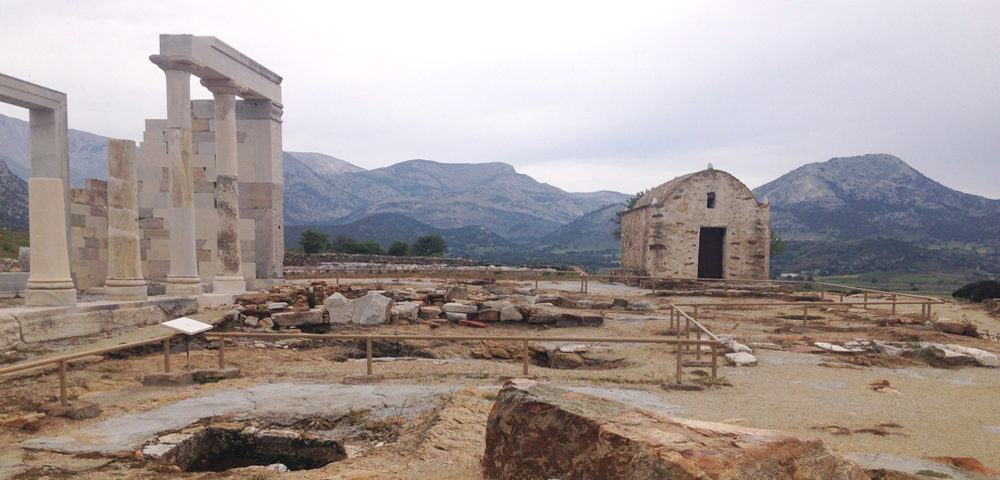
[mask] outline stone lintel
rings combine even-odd
[[[0,73],[0,102],[6,103],[29,109],[43,109],[56,110],[65,107],[67,101],[66,94]]]
[[[281,104],[281,77],[215,37],[207,36],[196,36],[188,34],[162,34],[160,38],[160,54],[149,57],[151,61],[164,69],[175,69],[186,70],[204,79],[230,79],[243,90],[242,98],[266,99]]]

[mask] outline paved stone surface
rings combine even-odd
[[[258,419],[265,422],[286,425],[307,417],[338,418],[353,409],[375,408],[387,408],[406,415],[431,406],[433,396],[448,391],[448,386],[308,384],[277,383],[261,385],[241,390],[225,391],[188,399],[150,411],[119,416],[58,437],[36,438],[21,443],[24,448],[54,450],[69,453],[89,453],[108,454],[134,450],[163,432],[178,430],[200,419],[220,415],[234,415],[238,419]]]

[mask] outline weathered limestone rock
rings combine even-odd
[[[44,404],[40,408],[50,417],[60,416],[74,420],[78,420],[97,417],[102,413],[102,409],[96,404],[91,402],[77,401],[67,403],[69,405],[63,405],[59,402],[55,402]]]
[[[579,313],[561,312],[556,320],[555,325],[557,327],[592,327],[601,326],[604,321],[603,316]]]
[[[757,362],[757,358],[752,354],[745,352],[736,352],[734,353],[729,353],[725,354],[725,359],[727,364],[737,366],[756,366]]]
[[[607,478],[731,479],[868,480],[867,476],[856,464],[840,457],[822,440],[788,433],[676,418],[626,406],[617,402],[566,391],[525,379],[508,381],[500,392],[487,422],[485,454],[482,461],[484,478],[495,480],[559,478],[563,480]]]
[[[468,316],[466,313],[456,312],[445,312],[445,318],[450,321],[457,322],[467,320]]]
[[[465,287],[455,286],[451,286],[446,290],[445,295],[445,302],[452,302],[455,300],[468,300],[468,289]]]
[[[725,351],[731,353],[744,352],[752,355],[752,349],[746,345],[738,342],[730,336],[726,335],[720,335],[719,338]]]
[[[520,309],[516,306],[511,305],[503,307],[500,312],[500,321],[519,321],[523,320],[523,316]]]
[[[500,320],[500,312],[497,310],[491,310],[484,310],[477,313],[476,319],[480,321],[491,322],[496,322]]]
[[[595,302],[590,300],[576,300],[574,308],[583,309],[590,309],[594,308]]]
[[[420,304],[415,302],[401,302],[392,307],[392,313],[399,319],[412,321],[418,319],[420,308]]]
[[[420,307],[420,317],[427,319],[435,319],[441,316],[442,311],[439,307],[429,306]]]
[[[354,309],[352,302],[345,297],[340,292],[336,292],[326,298],[324,302],[324,306],[328,313],[330,323],[337,324],[345,324],[349,323],[353,317]]]
[[[59,220],[66,218],[65,204],[61,200],[64,190],[63,181],[55,178],[30,178],[28,183],[29,191],[29,239],[34,253],[27,286],[25,305],[30,306],[71,306],[76,304],[76,290],[70,274],[70,266],[65,223]]]
[[[323,311],[320,307],[308,310],[302,311],[278,312],[271,315],[272,322],[280,327],[291,327],[305,325],[318,325],[323,323]]]
[[[933,320],[933,325],[942,332],[956,335],[960,335],[972,337],[978,337],[978,328],[972,323],[955,321],[947,318],[940,318],[934,321]]]
[[[30,272],[30,247],[19,247],[18,252],[18,258],[20,266],[22,272]]]
[[[194,381],[201,383],[216,381],[226,379],[232,379],[241,377],[241,370],[237,367],[230,367],[226,368],[209,368],[195,369],[191,371]]]
[[[544,308],[533,308],[527,318],[527,322],[533,324],[548,324],[556,322],[557,312]]]
[[[574,369],[584,365],[585,361],[584,357],[578,353],[574,352],[565,352],[560,350],[550,351],[549,356],[550,367],[556,369]]]
[[[25,430],[31,432],[39,430],[48,420],[48,418],[45,413],[31,413],[7,419],[0,423],[0,426]]]
[[[393,302],[391,299],[380,294],[372,292],[368,292],[365,296],[354,300],[354,314],[352,322],[362,325],[379,325],[385,323],[389,318]]]
[[[651,303],[647,301],[637,301],[633,302],[630,302],[627,308],[632,311],[649,311],[653,310]]]
[[[174,371],[163,373],[154,373],[146,375],[143,380],[143,385],[148,386],[179,386],[190,385],[194,383],[194,378],[192,372],[188,371]]]
[[[442,311],[447,313],[451,312],[469,314],[474,314],[478,312],[478,307],[474,305],[469,305],[458,303],[447,303],[442,306]]]

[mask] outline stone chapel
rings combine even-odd
[[[753,279],[766,280],[768,276],[770,233],[769,228],[770,212],[768,203],[759,203],[748,187],[728,172],[713,169],[710,164],[708,169],[678,177],[652,189],[621,216],[621,265],[624,273],[680,278]]]

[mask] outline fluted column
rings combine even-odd
[[[63,199],[64,186],[62,179],[52,178],[30,178],[28,182],[29,206],[29,239],[31,247],[31,266],[26,291],[26,306],[71,306],[76,304],[76,290],[71,276],[65,224],[66,211]]]
[[[235,104],[235,95],[240,91],[231,80],[204,79],[201,83],[213,93],[215,108],[216,165],[215,204],[218,220],[216,259],[216,275],[213,281],[213,293],[240,294],[246,292],[246,281],[243,274],[240,240],[240,226],[238,186],[237,135]]]
[[[138,226],[138,200],[135,161],[136,146],[132,140],[108,139],[108,146],[108,274],[105,282],[104,295],[105,300],[141,300],[147,298],[147,285],[142,273],[140,247],[140,234]]]
[[[167,94],[167,149],[169,165],[169,188],[171,203],[169,222],[170,240],[170,267],[166,281],[166,295],[197,295],[203,293],[197,265],[195,227],[195,214],[193,196],[193,179],[190,160],[192,148],[191,121],[190,73],[161,65],[166,74]]]

